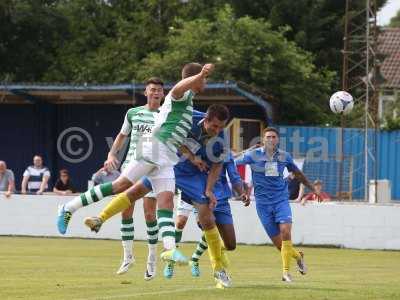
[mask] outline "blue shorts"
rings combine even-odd
[[[176,182],[176,187],[181,190],[182,194],[182,200],[191,204],[195,202],[199,204],[208,204],[209,200],[204,194],[206,188],[207,180],[207,174],[199,173],[194,175],[176,176],[175,180]]]
[[[231,210],[231,208],[227,197],[223,199],[219,199],[217,200],[217,204],[213,212],[215,217],[215,222],[218,224],[233,224],[233,220]]]
[[[260,220],[266,232],[270,238],[274,237],[280,234],[279,224],[283,224],[292,223],[292,214],[290,205],[288,201],[284,200],[273,204],[260,204],[256,202],[256,210]]]
[[[213,212],[215,219],[215,223],[218,224],[224,225],[225,224],[233,224],[233,219],[231,211],[231,208],[227,198],[223,199],[221,199],[217,200],[217,205],[214,210]],[[196,214],[198,214],[197,210],[195,208]],[[197,225],[201,228],[200,224]]]
[[[180,176],[176,178],[176,186],[182,191],[181,198],[184,202],[193,205],[193,201],[199,204],[208,204],[208,198],[204,196],[204,192],[206,187],[207,178],[205,174],[197,174],[193,176]],[[217,199],[217,204],[214,211],[215,220],[217,224],[233,224],[233,220],[230,205],[228,199],[229,198]],[[150,180],[146,177],[142,177],[142,182],[147,189],[153,189]]]

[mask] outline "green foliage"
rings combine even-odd
[[[396,16],[392,17],[390,21],[389,27],[400,27],[400,10],[398,11],[397,12]]]
[[[382,128],[383,130],[392,131],[396,130],[400,130],[400,117],[394,118],[394,117],[392,118],[388,118],[386,119],[384,124]]]
[[[10,0],[0,1],[0,79],[6,79],[16,81],[39,81],[53,63],[57,55],[57,50],[63,45],[63,40],[68,33],[66,29],[67,20],[66,16],[58,13],[54,8],[58,1],[46,1],[24,0],[16,1]]]
[[[279,32],[272,30],[270,24],[262,19],[253,19],[249,17],[235,18],[231,9],[227,6],[219,11],[215,22],[199,19],[183,23],[182,27],[169,33],[167,50],[161,53],[153,53],[147,57],[138,73],[138,79],[144,79],[152,74],[158,74],[164,78],[174,81],[178,79],[182,65],[190,61],[212,61],[217,63],[217,68],[213,80],[231,80],[242,81],[259,88],[278,99],[275,104],[280,122],[300,124],[326,122],[327,101],[332,80],[334,74],[328,70],[318,71],[312,62],[312,56],[298,47],[284,37],[284,32]]]
[[[18,0],[3,0],[0,4],[0,80],[21,82],[26,81],[90,83],[114,83],[141,80],[151,75],[160,75],[166,80],[177,80],[183,63],[193,60],[217,62],[218,68],[213,80],[231,80],[242,81],[256,87],[273,96],[280,122],[301,124],[338,123],[337,118],[328,112],[327,100],[330,93],[338,88],[341,60],[344,9],[345,1],[317,0],[208,0],[190,1],[174,0],[167,1],[155,0]],[[382,6],[387,0],[378,0],[378,7]],[[360,8],[365,4],[361,2],[352,2]]]
[[[344,27],[345,7],[346,1],[318,0],[253,0],[231,0],[232,5],[237,16],[243,16],[247,15],[257,18],[266,18],[271,24],[272,28],[277,30],[282,27],[286,27],[290,28],[285,35],[288,39],[296,42],[298,46],[308,51],[312,52],[315,57],[314,62],[318,68],[327,68],[341,75],[342,56]],[[365,14],[360,13],[365,7],[365,1],[351,1],[350,9],[352,10],[353,22],[365,22]],[[387,0],[377,0],[377,10],[384,6]],[[336,80],[336,89],[338,89],[340,80]]]

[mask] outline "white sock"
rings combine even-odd
[[[170,236],[166,236],[162,238],[163,242],[164,249],[169,250],[174,249],[176,248],[175,237]]]
[[[155,262],[157,257],[157,244],[148,244],[148,262]]]
[[[70,212],[73,213],[77,210],[83,207],[82,201],[80,196],[77,196],[65,204],[65,210]]]
[[[123,250],[124,254],[124,261],[131,260],[133,260],[133,240],[124,240],[126,241],[122,241]]]

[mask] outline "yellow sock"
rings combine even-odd
[[[288,272],[290,267],[290,261],[292,254],[292,242],[290,241],[282,241],[281,255],[282,259],[283,272]]]
[[[221,260],[221,250],[222,246],[220,236],[217,228],[215,225],[215,227],[209,230],[205,230],[204,233],[208,246],[208,251],[213,270],[216,271],[223,269],[222,263]]]
[[[126,193],[120,193],[108,203],[108,205],[103,209],[99,215],[99,216],[102,220],[104,222],[116,214],[123,211],[131,206],[131,203]]]
[[[301,256],[298,250],[296,250],[291,244],[291,250],[292,248],[291,254],[292,252],[292,257],[297,261],[301,259]]]

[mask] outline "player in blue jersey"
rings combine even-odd
[[[214,193],[217,199],[217,204],[214,210],[215,221],[224,243],[224,249],[230,251],[236,249],[236,238],[231,211],[230,205],[228,201],[232,196],[232,192],[226,174],[228,175],[231,186],[238,196],[239,195],[245,206],[250,205],[250,200],[248,196],[245,192],[247,190],[239,175],[232,156],[230,154],[224,162],[221,175],[214,188]],[[183,185],[181,199],[178,204],[177,210],[176,231],[176,242],[179,243],[182,235],[182,231],[185,226],[189,216],[193,211],[197,216],[197,212],[191,204],[190,198],[185,193],[185,185]],[[192,276],[196,277],[200,276],[199,261],[200,257],[208,247],[208,246],[203,234],[191,258],[191,270]],[[223,255],[225,265],[227,265],[227,259],[225,255]],[[182,184],[187,179],[183,176]]]
[[[180,167],[174,169],[176,180],[176,186],[180,187],[185,184],[185,192],[194,204],[199,213],[199,221],[203,229],[207,243],[216,282],[218,287],[230,287],[231,281],[225,270],[222,257],[222,245],[221,238],[214,219],[213,210],[217,202],[216,198],[213,192],[214,186],[220,177],[224,155],[224,141],[223,130],[229,117],[229,111],[225,106],[219,105],[213,105],[208,108],[207,114],[195,111],[193,112],[192,125],[188,135],[179,149],[181,154],[189,159],[181,158]],[[126,195],[131,203],[142,197],[143,193],[147,193],[150,191],[139,181],[132,187],[126,191]],[[170,259],[164,272],[165,277],[169,278],[172,277],[173,267],[174,262]],[[158,221],[161,235],[165,234],[161,228],[166,221],[162,218]],[[181,177],[191,178],[191,181],[178,182]],[[120,210],[112,209],[113,214]],[[97,226],[95,232],[99,230],[101,226]],[[111,200],[112,205],[117,201]],[[168,224],[173,224],[173,222],[168,221]],[[199,173],[199,168],[203,171]],[[172,269],[167,267],[172,265]]]
[[[289,153],[285,152],[278,148],[279,140],[279,133],[275,128],[269,127],[264,130],[263,138],[264,146],[247,152],[235,161],[237,165],[248,164],[251,166],[252,178],[256,203],[256,210],[263,227],[274,244],[281,252],[283,271],[282,280],[286,282],[291,282],[292,278],[289,272],[290,265],[290,261],[292,257],[297,261],[298,269],[301,274],[306,275],[307,269],[304,260],[303,253],[297,251],[293,246],[291,240],[292,214],[289,201],[287,182],[283,177],[283,171],[286,168],[296,176],[300,182],[312,190],[313,187],[302,172],[298,169]]]
[[[190,201],[198,211],[198,218],[204,233],[208,246],[208,250],[215,277],[217,282],[217,286],[229,287],[231,283],[230,277],[227,275],[223,261],[221,237],[217,228],[213,211],[217,203],[217,199],[214,193],[214,187],[220,176],[222,170],[224,158],[228,152],[223,130],[229,118],[229,111],[225,106],[219,105],[211,105],[206,114],[198,111],[193,111],[193,124],[188,136],[183,145],[182,151],[184,156],[188,158],[183,160],[174,167],[177,187],[184,191],[183,196],[186,201]]]

